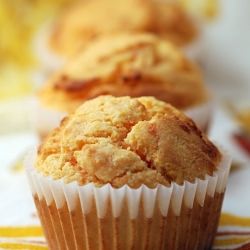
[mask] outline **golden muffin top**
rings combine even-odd
[[[40,98],[43,104],[52,108],[64,111],[71,112],[85,100],[101,95],[126,96],[136,97],[143,96],[155,96],[156,98],[169,103],[178,108],[183,109],[198,105],[207,100],[207,92],[199,69],[194,63],[185,57],[181,50],[165,40],[154,35],[145,33],[139,34],[132,34],[124,33],[107,37],[97,40],[76,56],[59,72],[58,72],[45,84],[40,92]]]
[[[50,39],[50,45],[54,51],[66,57],[73,54],[88,43],[101,36],[122,31],[133,32],[151,32],[169,39],[179,45],[183,45],[193,40],[197,33],[194,24],[182,8],[178,4],[165,1],[145,0],[128,0],[124,1],[110,0],[93,0],[89,1],[81,1],[65,11],[65,12],[54,25]]]
[[[99,186],[109,183],[114,187],[120,187],[126,184],[135,189],[143,184],[153,188],[158,184],[169,185],[172,181],[181,184],[186,180],[192,182],[197,178],[204,178],[206,174],[212,175],[221,159],[221,155],[218,150],[196,126],[193,121],[170,105],[151,97],[142,97],[138,98],[124,97],[101,96],[83,103],[73,114],[63,120],[60,126],[52,132],[39,148],[36,169],[46,176],[51,176],[54,180],[63,178],[66,183],[76,181],[81,185],[92,183]]]

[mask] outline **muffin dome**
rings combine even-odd
[[[195,64],[184,56],[181,50],[163,39],[153,35],[142,33],[144,34],[121,34],[100,39],[94,42],[73,59],[59,72],[50,79],[44,86],[40,92],[40,99],[44,105],[64,111],[72,111],[82,103],[82,101],[101,95],[126,96],[136,97],[143,96],[153,96],[160,100],[167,102],[180,109],[184,109],[201,104],[207,100],[207,92],[202,79],[200,71]]]
[[[43,175],[58,179],[63,178],[66,183],[76,181],[81,185],[92,182],[99,187],[109,182],[113,187],[120,187],[126,184],[135,189],[143,184],[154,188],[157,184],[170,185],[171,181],[181,184],[186,180],[192,182],[197,178],[204,178],[206,174],[212,175],[221,158],[221,154],[217,149],[197,127],[190,119],[170,105],[150,97],[133,98],[125,97],[100,96],[83,104],[71,115],[63,120],[59,128],[55,129],[44,142],[39,149],[36,167]]]
[[[193,23],[180,6],[174,3],[168,3],[163,1],[141,0],[128,0],[124,1],[110,0],[93,0],[89,1],[82,1],[68,9],[65,12],[59,19],[55,25],[50,40],[50,44],[54,51],[62,55],[68,56],[74,53],[83,46],[101,36],[122,31],[131,32],[138,32],[142,31],[155,33],[168,39],[179,45],[185,44],[191,41],[196,35],[196,29]]]

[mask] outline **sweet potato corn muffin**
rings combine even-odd
[[[126,184],[133,188],[139,187],[142,183],[152,188],[159,184],[167,186],[173,181],[181,185],[186,180],[192,182],[197,178],[203,179],[206,174],[212,175],[221,158],[220,152],[216,148],[189,118],[171,106],[152,97],[131,98],[125,97],[100,96],[83,104],[71,115],[63,120],[60,126],[52,132],[40,147],[36,167],[42,174],[50,176],[55,179],[63,178],[66,183],[76,181],[81,185],[91,182],[98,186],[109,183],[114,187],[120,187]]]

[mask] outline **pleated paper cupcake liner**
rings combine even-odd
[[[41,140],[46,137],[49,133],[50,131],[59,126],[61,121],[67,114],[66,112],[58,111],[55,109],[49,108],[42,105],[39,100],[33,100],[33,110],[32,114],[33,126],[35,130],[38,134]]]
[[[202,57],[202,37],[200,34],[200,37],[196,38],[196,40],[189,44],[183,47],[182,49],[187,57],[193,61],[199,64]]]
[[[35,37],[33,46],[34,48],[34,52],[36,55],[40,63],[41,67],[41,69],[44,75],[47,76],[52,73],[59,69],[65,64],[66,60],[61,56],[55,53],[52,48],[49,47],[49,37],[51,36],[52,30],[50,21],[42,26],[40,30],[38,30],[36,37]]]
[[[209,101],[191,108],[184,110],[184,113],[194,121],[199,129],[201,129],[203,132],[208,133],[209,128],[212,118],[214,110],[214,105],[215,105],[213,100],[209,100]]]
[[[106,250],[119,249],[172,249],[191,249],[210,249],[216,232],[231,161],[229,156],[225,153],[222,160],[213,176],[206,176],[204,180],[196,179],[194,183],[185,181],[183,185],[173,183],[168,187],[160,185],[152,189],[144,185],[137,189],[133,189],[126,185],[120,188],[113,188],[110,183],[98,188],[92,183],[81,186],[74,182],[67,184],[62,180],[54,180],[49,177],[45,177],[34,169],[34,153],[26,159],[27,173],[35,203],[41,220],[50,249],[102,249]]]

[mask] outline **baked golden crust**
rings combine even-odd
[[[54,51],[62,55],[67,56],[74,54],[78,49],[82,47],[103,35],[112,34],[122,31],[131,32],[151,32],[164,37],[179,45],[183,45],[188,43],[193,40],[196,35],[196,29],[193,23],[185,12],[178,4],[169,2],[149,0],[128,0],[124,1],[110,0],[92,0],[90,1],[83,1],[73,6],[64,13],[54,26],[50,40],[50,44]]]
[[[115,96],[130,96],[134,97],[145,96],[154,96],[158,99],[168,102],[178,108],[183,109],[200,104],[207,100],[207,93],[199,70],[195,64],[184,56],[181,50],[165,40],[153,35],[145,33],[139,34],[134,34],[122,33],[97,40],[94,42],[73,59],[44,86],[40,93],[41,100],[45,105],[59,109],[63,111],[72,111],[85,100],[101,95],[109,94]]]
[[[57,179],[62,178],[67,182],[76,181],[81,185],[91,182],[98,186],[108,183],[115,187],[120,187],[126,184],[135,189],[143,184],[153,188],[158,184],[169,185],[172,181],[181,184],[186,180],[192,182],[197,178],[204,178],[206,174],[212,175],[221,159],[221,155],[219,151],[195,125],[190,119],[170,105],[150,97],[133,98],[124,97],[101,96],[86,102],[77,109],[75,113],[64,119],[60,127],[53,131],[43,143],[39,149],[36,168],[45,175]]]

